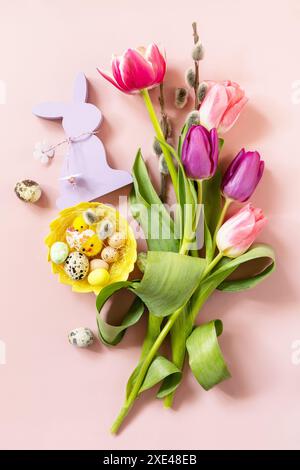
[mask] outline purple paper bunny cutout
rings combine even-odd
[[[60,195],[56,202],[58,208],[62,209],[86,201],[90,201],[131,183],[132,179],[129,172],[111,169],[107,163],[104,146],[94,132],[99,126],[102,120],[102,115],[99,109],[92,104],[86,103],[88,91],[86,78],[83,73],[79,73],[76,78],[74,88],[73,99],[72,103],[48,102],[42,103],[34,107],[33,112],[36,116],[51,120],[62,119],[62,124],[68,140],[67,147],[67,153],[64,159],[59,188]]]

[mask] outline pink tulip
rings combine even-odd
[[[251,204],[248,204],[225,222],[218,231],[216,240],[219,251],[225,256],[232,258],[238,257],[239,256],[247,251],[263,228],[267,221],[263,214],[262,210],[258,208],[254,208]]]
[[[112,76],[104,72],[97,68],[98,72],[106,79],[120,90],[126,93],[132,93],[137,92],[143,89],[151,88],[159,84],[163,81],[166,69],[166,63],[164,55],[160,51],[156,44],[151,44],[146,48],[128,49],[120,56],[113,56],[112,63]]]
[[[200,123],[209,129],[209,130],[216,127],[219,133],[225,133],[232,127],[238,118],[240,113],[248,100],[248,99],[245,95],[244,89],[243,91],[238,84],[230,81],[224,81],[219,83],[211,81],[207,82],[208,88],[205,97],[200,107]]]

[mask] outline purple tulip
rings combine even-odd
[[[219,151],[219,144],[217,130],[214,128],[209,131],[202,125],[197,125],[190,128],[184,140],[182,148],[182,162],[188,177],[196,180],[200,180],[212,177],[215,174],[217,167]]]
[[[245,202],[250,198],[261,178],[264,170],[264,163],[261,159],[260,155],[257,151],[251,152],[250,151],[246,152],[243,148],[228,167],[223,177],[222,184],[222,191],[225,197],[241,202]]]

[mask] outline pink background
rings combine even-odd
[[[1,168],[1,286],[0,339],[6,343],[6,365],[0,365],[0,445],[2,449],[52,449],[56,448],[113,449],[143,448],[164,449],[300,448],[299,427],[300,366],[292,363],[292,343],[300,337],[299,302],[299,262],[297,246],[299,242],[299,131],[300,105],[293,101],[293,83],[300,78],[299,53],[300,29],[300,0],[269,0],[153,1],[142,5],[140,1],[58,0],[0,0],[0,77],[7,85],[7,103],[0,105]],[[220,341],[234,378],[208,393],[203,392],[189,372],[178,392],[174,411],[164,410],[161,402],[153,399],[153,390],[142,395],[119,437],[112,437],[108,430],[122,403],[125,383],[137,360],[145,326],[143,322],[129,331],[121,344],[112,350],[100,344],[88,350],[78,350],[67,343],[67,332],[76,326],[89,326],[95,331],[94,296],[74,294],[51,275],[43,242],[50,221],[56,214],[55,202],[62,149],[49,169],[43,167],[31,157],[34,143],[44,138],[53,144],[64,137],[59,123],[40,120],[31,114],[31,107],[40,101],[69,99],[75,74],[81,70],[86,73],[91,85],[90,100],[99,106],[104,115],[100,136],[106,147],[110,165],[130,170],[137,147],[141,146],[157,180],[155,161],[151,153],[152,130],[140,98],[122,95],[97,75],[96,65],[108,66],[112,52],[120,52],[126,47],[149,43],[154,40],[164,45],[168,58],[167,89],[168,106],[172,104],[173,88],[183,84],[184,70],[190,65],[191,25],[197,19],[206,51],[206,59],[201,65],[201,78],[234,79],[246,89],[250,102],[234,129],[227,134],[223,159],[229,159],[243,146],[260,151],[266,162],[267,169],[262,182],[253,199],[254,203],[262,207],[269,219],[269,224],[261,239],[275,246],[278,262],[277,272],[255,290],[239,294],[217,293],[210,299],[201,315],[201,319],[222,318],[225,331]],[[15,182],[26,177],[38,180],[46,194],[39,205],[25,205],[12,193]],[[182,123],[184,112],[178,116]]]

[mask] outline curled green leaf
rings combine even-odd
[[[217,337],[221,334],[223,329],[222,322],[219,320],[215,320],[210,322],[197,327],[196,327],[188,338],[186,343],[189,359],[189,363],[194,376],[202,387],[207,391],[217,384],[230,377],[230,375],[219,345]]]
[[[232,292],[246,290],[254,287],[271,274],[275,269],[275,255],[274,251],[270,246],[263,244],[257,244],[250,250],[243,255],[239,257],[234,260],[227,261],[227,263],[221,266],[218,270],[219,273],[224,273],[224,270],[229,269],[233,267],[237,268],[240,264],[260,258],[262,259],[264,258],[269,261],[267,265],[260,273],[254,273],[254,275],[248,278],[239,279],[231,280],[225,280],[218,285],[218,290],[228,291]]]
[[[141,282],[134,284],[134,291],[142,300],[152,314],[160,317],[164,317],[170,315],[178,309],[183,307],[187,303],[197,286],[206,264],[204,260],[170,252],[166,252],[148,251],[147,262],[145,272]]]
[[[182,372],[170,361],[162,356],[157,356],[153,361],[150,366],[148,370],[142,385],[139,391],[139,394],[146,390],[148,390],[162,381],[167,377],[175,377],[179,382]],[[162,398],[169,393],[169,390],[164,390],[163,392],[160,390],[157,395],[158,398]]]
[[[137,323],[143,314],[145,308],[143,302],[137,297],[132,304],[122,322],[119,326],[112,325],[105,321],[101,314],[102,308],[106,302],[113,294],[122,289],[131,288],[134,283],[127,281],[123,281],[112,284],[101,290],[97,297],[96,303],[97,311],[97,321],[99,336],[104,343],[108,345],[115,345],[119,343],[123,337],[127,328]]]

